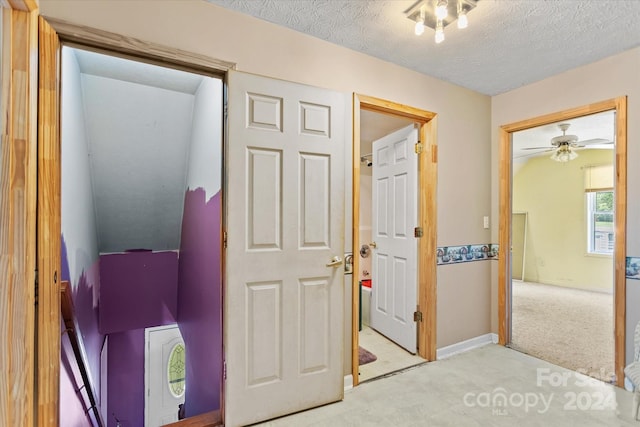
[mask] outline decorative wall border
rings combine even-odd
[[[631,279],[640,280],[640,257],[626,257],[626,266],[625,273],[627,279]]]
[[[487,243],[489,244],[476,244],[449,246],[437,247],[437,265],[443,265],[486,260],[498,259],[499,249],[499,244]]]

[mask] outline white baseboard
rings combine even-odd
[[[344,390],[345,392],[349,390],[353,389],[353,378],[352,374],[351,374],[344,376]]]
[[[488,333],[487,334],[476,337],[457,343],[438,349],[436,355],[438,361],[452,356],[461,353],[493,343],[498,343],[497,334]]]

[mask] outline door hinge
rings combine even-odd
[[[226,380],[227,378],[227,368],[226,361],[224,361],[223,364],[223,379]]]
[[[421,227],[415,227],[414,230],[414,236],[415,238],[419,238],[423,237],[423,228]]]
[[[415,311],[413,315],[413,318],[414,322],[422,322],[423,320],[423,315],[421,311]]]
[[[423,144],[421,142],[417,142],[414,147],[416,155],[422,153],[423,149]]]
[[[39,285],[39,274],[37,269],[35,270],[34,281],[34,305],[36,306],[38,305]]]
[[[226,249],[227,247],[227,233],[225,230],[223,233],[223,248]]]

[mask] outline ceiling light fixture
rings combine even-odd
[[[555,161],[565,163],[578,157],[578,154],[570,148],[577,143],[579,138],[575,135],[567,135],[566,132],[571,125],[567,123],[563,123],[558,125],[563,134],[560,136],[555,137],[551,139],[551,145],[557,148],[549,158]]]
[[[425,13],[425,8],[421,6],[419,15],[416,21],[415,28],[414,30],[416,35],[418,36],[423,34],[424,32],[424,27]]]
[[[462,8],[462,4],[459,0],[457,3],[457,13],[458,17],[457,22],[458,29],[463,29],[468,27],[468,19],[466,9]]]
[[[439,19],[436,26],[435,37],[435,42],[439,44],[440,43],[445,39],[443,28],[442,20]]]
[[[578,157],[578,154],[574,151],[573,151],[568,143],[564,143],[559,146],[559,148],[549,157],[553,160],[558,162],[565,163]]]
[[[448,1],[446,0],[438,0],[435,13],[437,18],[440,20],[444,20],[448,15]]]
[[[435,39],[436,43],[440,43],[445,40],[444,32],[444,28],[449,24],[456,21],[459,29],[467,28],[468,24],[468,12],[476,7],[478,0],[419,0],[404,12],[408,18],[415,22],[414,32],[417,36],[423,34],[425,25],[435,30]]]

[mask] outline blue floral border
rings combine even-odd
[[[640,280],[640,257],[626,257],[626,278],[631,279]]]
[[[486,260],[498,259],[499,249],[499,244],[488,244],[462,245],[437,247],[437,265],[443,265]]]
[[[444,265],[487,260],[497,260],[499,253],[499,244],[491,244],[462,245],[437,247],[437,265]],[[640,280],[640,257],[626,257],[626,267],[625,271],[627,279]]]

